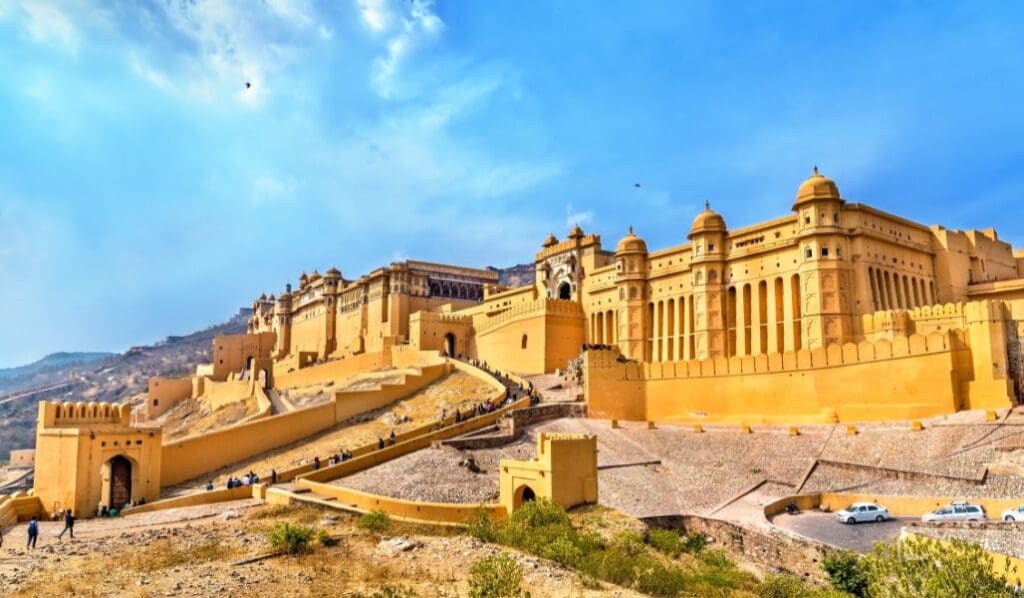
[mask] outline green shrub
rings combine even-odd
[[[501,598],[518,597],[523,593],[521,586],[523,573],[519,564],[505,552],[495,556],[486,557],[473,564],[470,570],[469,585],[469,597],[474,598]]]
[[[684,551],[684,542],[677,532],[667,529],[654,528],[649,530],[647,534],[647,543],[657,550],[673,558],[677,557]]]
[[[313,529],[302,525],[283,522],[275,525],[269,534],[269,541],[272,547],[277,551],[282,551],[289,554],[295,554],[303,552],[309,549],[309,545],[313,537],[314,533]]]
[[[495,542],[497,539],[497,526],[488,515],[487,511],[481,508],[477,510],[473,517],[466,523],[465,530],[467,534],[480,540],[486,542]]]
[[[725,551],[719,549],[701,551],[698,555],[698,559],[707,566],[714,569],[731,569],[735,566]]]
[[[832,588],[820,589],[809,584],[802,579],[793,575],[783,574],[779,575],[768,575],[755,591],[760,598],[850,598],[851,595]]]
[[[759,584],[756,590],[757,595],[761,598],[804,598],[808,589],[800,578],[790,575],[775,575],[771,574],[766,576],[763,582]]]
[[[646,548],[639,533],[625,532],[615,537],[608,547],[591,552],[582,565],[584,572],[597,578],[651,595],[664,596],[675,596],[684,588],[685,576],[679,567],[664,564]]]
[[[687,553],[694,554],[701,552],[706,547],[707,541],[705,534],[691,532],[686,534],[683,540],[683,551]]]
[[[911,537],[892,543],[877,543],[864,560],[867,573],[869,595],[890,598],[908,598],[920,596],[958,596],[976,598],[1007,596],[1007,578],[993,572],[994,558],[983,550],[980,545],[960,540],[941,542],[932,539]],[[1009,575],[1016,575],[1016,570],[1007,559],[1005,563]]]
[[[868,579],[866,567],[860,556],[851,551],[838,551],[827,555],[822,563],[822,568],[828,575],[832,586],[836,589],[859,598],[867,595]]]
[[[331,547],[340,543],[340,539],[332,535],[325,530],[317,530],[317,537],[318,543],[322,546],[327,547]]]
[[[748,573],[739,571],[721,550],[703,551],[703,537],[694,535],[683,538],[674,532],[663,530],[651,530],[646,537],[635,532],[622,532],[606,543],[596,532],[576,530],[562,508],[546,500],[537,500],[524,505],[503,522],[497,523],[478,517],[467,524],[468,532],[478,538],[515,547],[578,571],[583,579],[595,583],[599,580],[630,588],[650,595],[673,596],[683,593],[696,596],[723,595],[723,590],[752,589],[757,581]],[[698,563],[686,569],[660,555],[657,551],[676,556],[684,550],[689,550],[698,554]]]
[[[381,510],[374,510],[360,516],[356,524],[361,528],[376,534],[383,533],[389,529],[391,525],[391,520],[387,513]]]

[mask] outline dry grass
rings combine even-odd
[[[32,582],[24,586],[11,597],[65,596],[89,598],[104,598],[107,594],[99,589],[102,576],[106,575],[106,571],[98,568],[93,570],[76,571],[73,579],[64,578],[64,572],[59,569],[51,569],[39,573]]]
[[[235,552],[222,544],[220,540],[216,539],[197,545],[182,545],[173,543],[169,540],[160,540],[148,546],[139,547],[125,553],[122,563],[128,569],[140,572],[151,572],[174,567],[185,566],[226,559]]]

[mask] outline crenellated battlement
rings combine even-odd
[[[450,312],[438,312],[420,311],[411,314],[410,319],[418,319],[422,322],[442,322],[447,323],[472,324],[472,317],[468,315],[463,315]]]
[[[77,428],[93,426],[131,426],[131,405],[121,404],[90,402],[58,402],[44,401],[39,403],[39,427],[44,428],[60,428],[73,427]]]
[[[946,352],[966,347],[963,332],[958,330],[924,335],[896,336],[893,340],[886,339],[849,343],[810,350],[737,357],[650,363],[622,362],[617,348],[594,350],[588,350],[587,368],[598,369],[621,367],[627,380],[644,380],[757,374],[795,371],[857,364]]]

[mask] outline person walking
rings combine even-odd
[[[61,540],[63,535],[66,531],[70,533],[70,538],[74,540],[74,534],[73,530],[75,519],[71,510],[67,510],[64,517],[65,526],[58,536]]]
[[[36,516],[32,516],[27,528],[27,544],[26,549],[34,549],[36,545],[39,529],[39,524]]]

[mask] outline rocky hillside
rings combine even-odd
[[[499,283],[507,287],[512,288],[532,284],[535,278],[535,266],[532,264],[522,264],[506,268],[489,268],[499,274]]]
[[[172,336],[152,345],[134,347],[122,354],[56,354],[67,356],[83,356],[82,360],[66,357],[50,359],[48,367],[36,366],[42,362],[4,371],[8,372],[20,370],[23,374],[4,379],[15,392],[0,389],[0,460],[6,460],[10,449],[34,447],[34,433],[38,401],[46,400],[97,401],[102,402],[123,401],[136,402],[146,390],[149,378],[155,376],[182,376],[194,371],[196,365],[210,360],[211,341],[215,335],[237,334],[245,331],[248,314],[240,313],[228,321],[184,336]],[[29,388],[43,390],[27,395],[22,394]],[[99,356],[91,360],[84,357],[89,355]]]
[[[49,355],[33,363],[17,367],[0,369],[0,395],[9,394],[21,390],[50,384],[58,380],[66,380],[72,372],[83,369],[89,370],[100,366],[102,362],[111,360],[117,354],[109,353],[87,352],[62,352]]]

